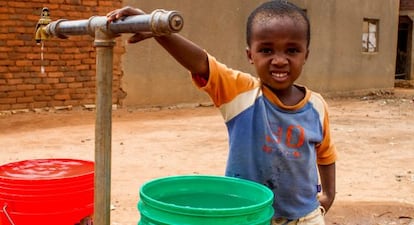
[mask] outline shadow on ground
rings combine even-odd
[[[414,225],[414,205],[407,204],[396,202],[335,202],[328,214],[327,213],[326,219],[327,225]]]

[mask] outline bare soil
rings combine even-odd
[[[327,99],[330,109],[331,131],[339,152],[339,159],[337,163],[337,195],[335,203],[327,215],[327,224],[354,225],[387,225],[414,224],[414,89],[396,89],[394,93],[380,92],[361,97],[335,98]],[[200,174],[223,175],[227,153],[227,135],[225,126],[218,110],[212,107],[172,107],[145,109],[125,108],[113,110],[112,133],[112,202],[111,225],[126,225],[137,224],[140,215],[136,207],[138,200],[138,190],[143,183],[152,179],[171,175]],[[29,159],[48,158],[69,158],[94,160],[94,132],[95,114],[94,110],[74,109],[68,110],[56,110],[22,113],[0,112],[0,164]]]

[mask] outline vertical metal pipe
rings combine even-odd
[[[112,116],[112,90],[113,68],[113,49],[115,42],[113,38],[108,35],[102,29],[96,29],[94,45],[97,53],[96,60],[96,113],[95,136],[95,181],[94,204],[94,224],[101,225],[110,225],[111,183],[111,148]]]

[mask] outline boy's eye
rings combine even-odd
[[[267,54],[272,53],[272,49],[268,48],[263,48],[258,51],[261,53]]]
[[[288,54],[295,54],[300,52],[299,49],[295,48],[288,48],[287,51]]]

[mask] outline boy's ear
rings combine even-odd
[[[308,48],[306,54],[305,59],[305,63],[307,60],[310,52]]]
[[[249,47],[246,47],[246,53],[248,60],[250,64],[253,64],[253,61],[251,55],[251,51]]]

